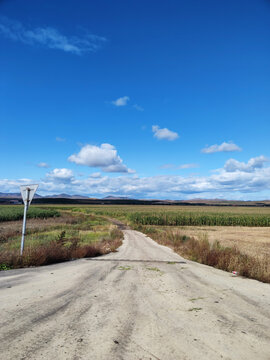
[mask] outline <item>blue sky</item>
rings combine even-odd
[[[270,42],[270,0],[247,0],[227,1],[205,0],[91,1],[55,0],[51,2],[39,0],[1,0],[0,5],[0,117],[1,121],[0,144],[0,192],[17,192],[20,184],[39,183],[39,193],[44,195],[57,193],[82,194],[94,197],[117,195],[141,198],[160,198],[179,199],[198,198],[265,199],[270,197],[270,153],[269,148],[270,114]]]

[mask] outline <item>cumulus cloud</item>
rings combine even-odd
[[[102,169],[102,171],[107,172],[132,173],[134,172],[134,170],[128,169],[126,165],[123,164],[123,161],[117,153],[117,151],[114,146],[110,144],[105,143],[100,146],[90,145],[89,144],[82,147],[78,154],[74,154],[69,157],[68,160],[77,164],[92,167],[97,167]]]
[[[228,152],[241,151],[242,149],[237,145],[232,142],[223,142],[222,144],[218,145],[217,144],[206,147],[200,151],[203,153],[209,154],[211,153],[224,152]]]
[[[122,96],[124,97],[121,97],[117,99],[114,101],[112,101],[112,105],[113,104],[118,107],[126,106],[128,102],[131,99],[127,96]]]
[[[38,45],[53,49],[61,50],[68,53],[72,53],[78,55],[89,52],[95,52],[101,47],[103,43],[107,41],[105,37],[99,36],[93,34],[87,33],[79,37],[75,36],[68,36],[61,34],[56,28],[50,27],[26,28],[22,23],[10,19],[6,17],[0,16],[0,34],[8,39],[30,45]]]
[[[247,172],[253,172],[255,169],[259,169],[263,167],[265,163],[269,161],[269,159],[264,156],[258,156],[260,157],[251,158],[247,163],[243,162],[240,162],[234,159],[231,159],[227,160],[224,166],[224,170],[228,172],[234,172],[238,171]]]
[[[49,164],[48,164],[45,162],[41,162],[37,164],[37,167],[44,168],[49,168],[50,167]]]
[[[93,178],[100,178],[101,177],[101,173],[99,172],[95,172],[91,174],[90,177]]]
[[[60,182],[70,182],[74,177],[73,171],[69,169],[65,168],[55,168],[55,169],[48,173],[46,175],[47,178],[53,181]]]
[[[166,128],[160,128],[159,126],[155,125],[153,125],[152,128],[152,132],[154,133],[154,137],[155,137],[160,140],[167,140],[172,141],[178,138],[179,137],[178,133],[170,130]]]
[[[244,167],[240,166],[237,171],[228,171],[227,165],[208,176],[199,176],[191,175],[189,176],[169,175],[145,177],[134,176],[118,176],[114,177],[104,176],[90,176],[86,179],[76,178],[71,170],[67,169],[55,169],[49,173],[45,178],[40,181],[36,179],[20,179],[16,180],[0,179],[0,191],[5,192],[19,192],[19,185],[33,183],[39,183],[39,193],[44,194],[62,192],[94,196],[121,195],[138,198],[158,198],[181,199],[198,197],[209,198],[215,198],[219,197],[233,199],[249,199],[252,197],[256,199],[269,197],[270,191],[270,166],[259,166],[258,158],[251,158],[245,165],[249,164],[249,171]]]

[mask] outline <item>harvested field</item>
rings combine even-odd
[[[201,239],[207,236],[208,240],[212,245],[215,241],[219,241],[222,246],[231,247],[236,246],[242,253],[247,254],[253,256],[263,256],[267,255],[270,256],[270,228],[268,227],[224,227],[220,226],[216,227],[212,226],[206,226],[204,227],[186,227],[176,228],[176,230],[180,230],[183,235],[191,236],[197,239]]]
[[[142,225],[138,225],[134,227],[149,236],[160,244],[171,247],[174,251],[185,258],[223,270],[230,272],[235,271],[237,274],[264,282],[270,283],[270,266],[268,254],[262,254],[260,251],[257,256],[255,253],[247,254],[246,252],[242,251],[236,246],[227,246],[216,240],[212,241],[209,241],[205,232],[200,234],[196,237],[185,234],[182,228],[178,227],[150,226]]]

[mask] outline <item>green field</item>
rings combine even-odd
[[[176,206],[120,205],[96,205],[62,206],[56,205],[54,206],[31,206],[28,211],[27,218],[38,218],[42,219],[60,216],[60,211],[71,211],[72,213],[95,214],[99,216],[106,216],[119,219],[123,221],[135,224],[148,225],[171,226],[238,226],[261,227],[266,227],[270,226],[270,207],[247,207],[225,206]],[[2,206],[0,208],[0,222],[15,220],[19,220],[23,218],[23,206]]]
[[[0,205],[0,222],[9,221],[14,221],[18,220],[23,219],[24,207],[22,206],[7,206],[2,205],[1,207]],[[51,217],[56,217],[60,216],[60,213],[54,208],[50,208],[48,209],[43,207],[43,208],[33,206],[28,209],[27,216],[27,218],[38,218],[43,219]]]
[[[270,208],[266,207],[231,207],[227,206],[223,207],[217,206],[147,206],[128,206],[124,205],[112,206],[98,206],[94,206],[76,207],[72,207],[72,211],[77,212],[90,213],[94,213],[98,215],[110,216],[132,224],[170,226],[238,226],[261,227],[266,227],[270,226]]]

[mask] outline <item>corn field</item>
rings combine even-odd
[[[12,206],[1,206],[0,209],[0,222],[7,221],[12,221],[19,220],[23,219],[23,215],[24,209],[22,206],[18,207]],[[38,208],[34,207],[30,207],[27,212],[27,218],[43,218],[56,217],[60,216],[60,213],[55,209]]]
[[[225,213],[213,214],[191,213],[184,214],[182,213],[169,213],[171,212],[151,214],[140,212],[135,212],[127,215],[128,219],[135,224],[148,225],[171,226],[238,226],[261,227],[266,227],[270,226],[270,215],[258,215],[252,214],[253,215],[242,214],[244,215],[236,214],[231,214]]]

